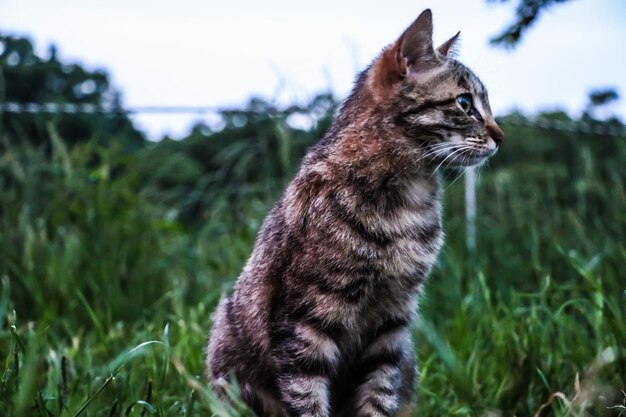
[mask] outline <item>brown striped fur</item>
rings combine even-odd
[[[327,135],[306,154],[298,173],[264,221],[251,256],[238,279],[232,294],[223,298],[216,311],[207,357],[208,378],[218,385],[234,376],[240,385],[244,400],[261,416],[394,416],[413,408],[416,380],[416,362],[409,326],[417,313],[419,294],[443,243],[438,168],[445,165],[467,166],[480,163],[493,154],[503,135],[492,117],[485,88],[471,71],[448,55],[458,34],[436,50],[432,44],[432,17],[428,9],[357,78],[354,89]],[[463,109],[457,97],[469,93],[473,103],[471,110]]]

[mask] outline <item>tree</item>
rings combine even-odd
[[[120,111],[113,114],[93,113],[49,113],[5,112],[2,116],[2,131],[13,141],[26,140],[37,145],[49,143],[50,127],[70,144],[76,143],[99,136],[108,141],[119,137],[126,147],[142,146],[144,140],[142,134],[134,128],[131,122],[119,105],[120,95],[111,86],[107,73],[101,70],[90,71],[78,64],[61,62],[58,58],[56,47],[51,46],[47,58],[42,58],[35,53],[33,45],[29,39],[4,35],[0,35],[0,102],[24,103],[87,104],[97,107],[105,106],[112,108],[117,107]]]
[[[611,110],[611,104],[617,102],[620,97],[618,91],[614,88],[609,87],[605,88],[600,88],[592,90],[589,94],[586,108],[583,113],[583,120],[596,122],[603,120],[615,125],[617,120],[615,115]]]
[[[498,46],[502,46],[511,48],[516,46],[526,32],[538,19],[542,12],[556,4],[565,3],[571,0],[519,0],[519,4],[517,5],[515,15],[515,21],[511,24],[500,34],[494,37],[490,40],[491,44]],[[511,1],[509,0],[486,0],[489,2],[498,2],[503,3]]]

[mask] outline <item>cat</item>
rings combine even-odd
[[[494,120],[484,84],[451,54],[460,33],[435,49],[432,40],[432,13],[427,9],[357,77],[353,91],[342,106],[328,133],[306,154],[296,176],[266,218],[258,234],[254,249],[230,295],[223,298],[218,305],[207,351],[207,376],[217,389],[234,378],[239,384],[243,400],[260,416],[394,416],[411,412],[414,405],[417,365],[409,326],[417,314],[419,297],[443,242],[438,168],[445,165],[461,167],[479,164],[495,153],[504,135]]]

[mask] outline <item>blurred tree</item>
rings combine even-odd
[[[598,106],[608,104],[615,101],[619,100],[619,94],[615,88],[605,88],[601,89],[597,89],[592,91],[589,95],[590,102],[590,106]]]
[[[77,64],[62,63],[58,58],[56,46],[50,46],[47,59],[37,55],[30,40],[12,36],[0,35],[0,101],[18,103],[58,103],[87,104],[122,109],[119,105],[119,93],[112,88],[107,73],[100,70],[90,71]],[[101,136],[103,141],[115,141],[123,143],[124,147],[136,148],[142,145],[144,141],[142,134],[134,128],[131,122],[123,112],[108,114],[95,113],[91,114],[13,113],[6,112],[2,116],[3,132],[12,140],[27,140],[36,144],[49,144],[49,123],[70,144]]]
[[[203,220],[210,216],[211,208],[220,204],[235,205],[255,197],[270,201],[274,200],[278,191],[282,189],[284,182],[292,176],[300,159],[307,149],[322,137],[330,125],[336,102],[330,94],[320,94],[304,105],[280,109],[271,103],[259,98],[253,98],[246,107],[240,109],[224,110],[220,114],[223,125],[217,130],[204,125],[196,125],[187,137],[179,141],[166,139],[145,149],[146,154],[137,168],[159,185],[162,191],[179,204],[181,217],[187,220]]]
[[[614,124],[617,118],[614,112],[611,108],[611,105],[619,100],[620,96],[616,89],[611,87],[604,88],[593,89],[589,94],[588,98],[588,102],[584,111],[582,118],[587,121],[597,122],[601,120]]]
[[[515,21],[510,25],[500,34],[494,37],[490,40],[491,44],[511,48],[516,46],[526,32],[538,19],[542,12],[555,4],[565,3],[571,0],[519,0],[515,14]],[[498,2],[503,3],[511,1],[509,0],[486,0],[489,2]]]

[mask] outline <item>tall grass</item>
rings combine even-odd
[[[153,152],[126,153],[89,143],[69,148],[53,134],[52,153],[7,143],[0,162],[0,416],[155,416],[250,415],[240,403],[222,404],[207,390],[203,375],[203,353],[213,309],[221,293],[227,290],[248,257],[259,224],[281,186],[274,185],[270,193],[224,198],[218,193],[207,199],[203,222],[187,223],[180,215],[186,196],[195,189],[164,189],[163,178],[176,174],[179,164],[147,172],[146,161]],[[626,204],[625,179],[626,143],[621,139],[544,138],[528,131],[509,132],[527,142],[511,140],[480,177],[477,250],[469,251],[465,246],[462,185],[460,180],[445,189],[447,244],[427,288],[414,336],[420,359],[419,415],[506,416],[626,416],[623,392],[626,387],[626,248]],[[207,190],[199,182],[194,192]],[[293,159],[282,164],[295,167]]]

